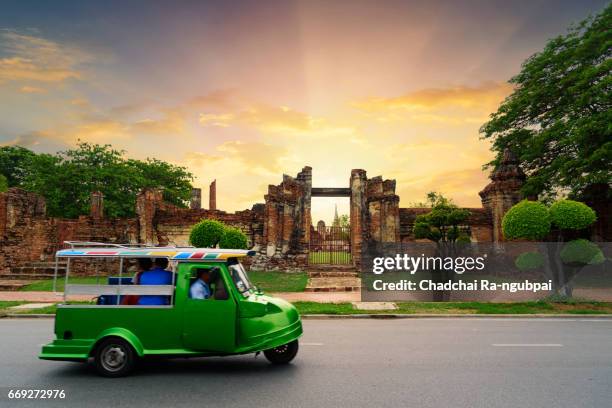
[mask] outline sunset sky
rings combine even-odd
[[[119,2],[4,1],[0,2],[0,145],[19,145],[44,153],[72,148],[78,139],[94,143],[109,143],[135,158],[154,157],[187,167],[196,175],[195,185],[203,187],[203,202],[207,205],[209,182],[217,178],[217,207],[231,212],[262,201],[268,184],[279,184],[283,173],[294,175],[305,165],[313,166],[313,185],[320,187],[346,187],[352,168],[365,168],[369,175],[396,179],[401,207],[423,199],[427,191],[438,190],[464,206],[481,206],[477,193],[488,181],[480,166],[492,158],[488,143],[479,139],[478,129],[511,90],[506,81],[520,70],[520,63],[571,24],[603,9],[607,1],[353,1]],[[332,220],[334,200],[314,199],[313,220]],[[347,212],[347,201],[338,200],[339,212]]]

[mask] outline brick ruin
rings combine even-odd
[[[312,187],[312,168],[305,167],[294,177],[284,175],[280,185],[270,185],[264,197],[265,203],[254,204],[251,209],[230,213],[216,209],[216,180],[210,184],[209,209],[201,209],[201,189],[193,189],[189,208],[179,208],[164,202],[161,190],[145,189],[137,197],[135,218],[108,218],[104,216],[104,196],[98,192],[92,192],[90,214],[73,219],[47,217],[45,211],[45,199],[35,194],[14,187],[0,195],[0,275],[5,275],[31,264],[52,261],[54,252],[62,247],[63,241],[92,241],[187,246],[190,228],[202,219],[216,219],[240,229],[247,235],[249,246],[259,253],[251,262],[254,268],[291,271],[305,269],[308,265],[310,235],[312,231],[311,202],[313,197],[350,197],[350,244],[353,262],[358,266],[363,244],[370,242],[407,242],[415,240],[412,231],[416,216],[429,212],[428,208],[401,208],[395,180],[385,180],[380,176],[368,178],[365,170],[357,169],[351,171],[347,187]],[[502,242],[501,221],[506,211],[521,199],[520,189],[525,180],[525,175],[521,170],[515,157],[507,150],[497,170],[492,173],[490,182],[480,193],[483,208],[469,208],[470,215],[465,227],[474,242]]]

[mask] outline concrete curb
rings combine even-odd
[[[348,314],[344,315],[338,314],[313,314],[309,315],[300,315],[304,319],[421,319],[444,318],[492,318],[521,319],[528,318],[539,319],[543,318],[566,319],[586,318],[591,319],[612,319],[612,314]]]
[[[343,314],[307,314],[300,317],[305,320],[346,319],[419,319],[452,318],[493,318],[516,319],[523,319],[527,318],[534,319],[593,319],[612,320],[612,314]],[[0,319],[3,318],[55,318],[55,314],[8,314],[4,315],[0,315]]]

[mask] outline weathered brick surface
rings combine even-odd
[[[266,266],[271,269],[292,269],[307,266],[307,257],[310,238],[311,216],[311,207],[312,171],[310,167],[304,167],[295,178],[284,174],[282,184],[269,186],[265,199],[263,238],[264,245],[260,248],[260,254],[253,267],[262,267]]]
[[[216,180],[215,180],[210,184],[209,189],[209,210],[213,211],[217,210],[216,189]]]
[[[136,219],[116,219],[94,218],[90,216],[84,216],[74,219],[46,218],[45,213],[45,203],[43,198],[35,194],[16,188],[12,188],[7,192],[0,195],[0,273],[9,273],[12,268],[16,268],[35,261],[52,261],[55,251],[63,247],[63,241],[74,241],[137,242],[138,233]]]
[[[515,204],[519,202],[522,198],[520,190],[525,182],[526,177],[524,173],[518,165],[518,159],[514,156],[510,150],[506,149],[498,169],[493,172],[490,177],[492,181],[479,193],[483,206],[491,215],[493,240],[497,242],[504,240],[501,224],[504,214]]]
[[[319,233],[312,227],[311,212],[312,182],[312,168],[306,166],[294,177],[285,175],[279,185],[269,185],[264,204],[255,204],[251,209],[230,213],[216,209],[216,183],[211,184],[210,209],[201,209],[201,191],[194,189],[190,209],[178,208],[163,201],[162,191],[147,188],[137,196],[136,209],[137,217],[130,219],[109,219],[104,217],[103,196],[96,193],[92,194],[92,206],[90,215],[74,219],[49,218],[45,216],[45,201],[37,195],[14,188],[0,195],[0,273],[5,273],[28,262],[52,260],[54,252],[62,246],[63,241],[93,241],[186,246],[192,225],[203,219],[215,219],[240,229],[247,235],[250,247],[259,252],[250,262],[255,269],[302,270],[307,266],[310,236]],[[395,194],[396,180],[384,180],[380,175],[369,179],[365,170],[353,169],[349,180],[350,196],[351,251],[355,265],[359,264],[362,244],[370,241],[395,242],[415,240],[412,231],[416,216],[429,212],[427,208],[399,208],[399,197]],[[498,170],[491,175],[492,182],[480,193],[484,208],[469,208],[470,216],[466,224],[474,241],[485,242],[501,240],[501,219],[507,210],[520,199],[520,191],[524,178],[515,158],[508,152]],[[117,268],[117,262],[96,261],[101,269]],[[75,271],[84,271],[82,263],[76,262],[72,266]]]
[[[371,241],[386,242],[399,242],[400,235],[399,198],[395,193],[396,180],[384,180],[379,176],[368,179],[366,171],[361,169],[352,169],[350,181],[351,193],[350,215],[351,223],[351,249],[353,262],[358,266],[360,262],[362,243]]]

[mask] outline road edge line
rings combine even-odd
[[[303,319],[309,320],[344,319],[410,319],[461,318],[491,318],[522,319],[528,318],[537,319],[598,319],[605,320],[612,319],[612,314],[307,314],[299,316]],[[4,315],[0,315],[0,319],[4,318],[8,319],[17,318],[55,318],[55,314],[8,314]]]

